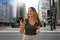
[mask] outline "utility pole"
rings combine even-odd
[[[54,13],[53,18],[53,22],[54,20],[53,25],[53,29],[56,29],[56,8],[55,4],[56,6],[55,1],[56,0],[52,0],[53,6],[52,4],[53,8],[52,6],[53,10],[53,15]]]
[[[51,28],[51,32],[53,30],[52,19],[52,12],[53,14],[52,9],[52,0],[50,0],[50,11],[51,23],[50,24]]]
[[[55,4],[55,0],[50,0],[50,11],[51,23],[51,30],[56,29],[56,11],[55,13],[56,9]]]

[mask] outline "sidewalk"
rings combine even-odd
[[[47,25],[46,27],[41,27],[41,30],[47,31],[51,31],[51,26]],[[60,26],[56,26],[56,29],[52,31],[60,31]]]
[[[0,31],[19,31],[19,28],[15,28],[7,27],[3,27],[5,28],[0,28]],[[40,30],[43,31],[51,31],[51,26],[46,25],[48,26],[44,27],[41,27]],[[60,31],[60,26],[56,26],[56,29],[52,31]]]

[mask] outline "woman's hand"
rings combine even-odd
[[[20,25],[25,25],[25,23],[22,19],[20,22]]]
[[[36,34],[39,34],[40,32],[40,30],[36,30]]]
[[[40,27],[41,26],[37,27],[36,34],[39,34],[40,32]]]
[[[21,20],[20,23],[20,33],[23,33],[25,28],[25,22]]]

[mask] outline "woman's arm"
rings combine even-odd
[[[20,24],[20,31],[19,29],[20,33],[23,33],[25,28],[25,22],[23,20],[23,23],[21,19]]]
[[[36,32],[36,34],[40,33],[40,26],[38,26]]]

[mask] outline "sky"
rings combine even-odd
[[[28,11],[29,6],[30,8],[31,6],[36,8],[37,11],[38,7],[38,1],[40,0],[20,0],[20,2],[22,2],[26,4],[26,8]]]
[[[21,1],[23,3],[25,3],[26,8],[26,12],[30,6],[31,8],[31,6],[36,8],[37,12],[38,10],[38,1],[40,0],[0,0],[0,2],[7,2],[12,4],[13,6],[13,12],[15,17],[16,15],[16,7],[18,6],[16,6],[18,2],[20,5]]]

